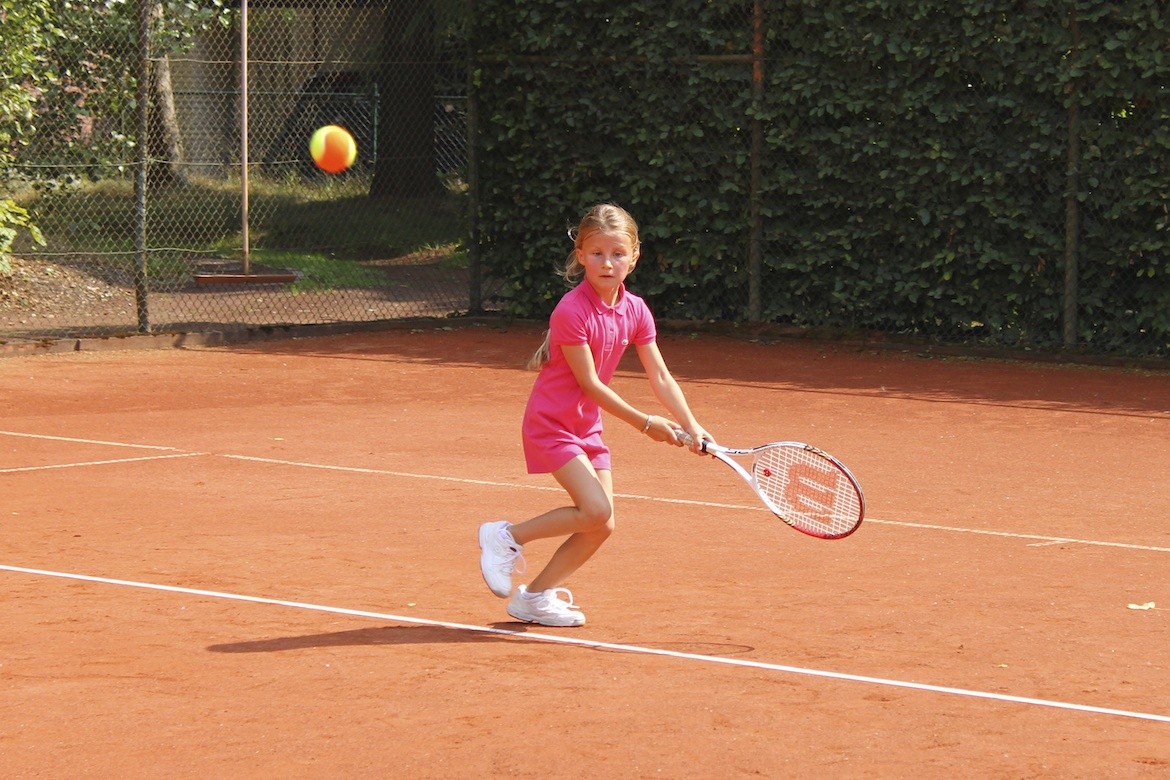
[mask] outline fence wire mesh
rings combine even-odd
[[[34,123],[8,172],[9,187],[45,235],[43,247],[21,232],[0,289],[0,335],[15,336],[227,328],[254,325],[346,322],[457,314],[470,309],[465,233],[466,169],[466,53],[459,25],[423,3],[250,1],[246,6],[168,2],[56,3],[52,18],[64,31],[44,53],[47,67],[61,77],[46,80],[32,104]],[[356,141],[358,155],[352,168],[336,176],[317,169],[308,151],[313,130],[329,123],[346,128]],[[139,128],[138,100],[146,98],[150,124]]]
[[[363,321],[497,311],[539,318],[556,297],[550,269],[564,254],[563,229],[591,200],[630,203],[643,228],[644,258],[634,282],[661,316],[880,331],[941,341],[1134,355],[1170,356],[1170,89],[1163,51],[1169,22],[1164,2],[914,2],[895,15],[884,2],[761,0],[611,4],[597,1],[206,0],[0,0],[7,55],[21,50],[16,31],[39,8],[39,74],[0,71],[0,104],[13,129],[0,126],[0,167],[13,202],[44,233],[44,242],[17,223],[12,256],[0,255],[0,338]],[[307,152],[311,132],[325,124],[343,125],[358,143],[355,165],[337,176],[318,171]]]

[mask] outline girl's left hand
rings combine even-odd
[[[689,435],[691,440],[689,446],[685,442],[685,437],[676,435],[679,446],[687,446],[694,453],[698,455],[702,455],[706,454],[702,451],[702,442],[705,440],[714,441],[713,437],[704,429],[700,426],[696,426],[694,430],[686,430],[680,427],[676,429],[679,432],[685,433]]]

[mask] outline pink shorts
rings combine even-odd
[[[600,432],[583,439],[576,437],[566,431],[559,431],[546,437],[536,438],[526,434],[523,438],[523,444],[528,473],[534,474],[554,472],[579,455],[585,455],[595,470],[611,470],[611,458],[609,449],[602,440]]]

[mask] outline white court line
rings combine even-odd
[[[1170,552],[1170,548],[1157,546],[1140,545],[1129,543],[1113,542],[1049,536],[1011,532],[953,527],[940,525],[886,520],[871,520],[867,518],[865,522],[869,522],[927,530],[933,530],[1018,539],[1029,539],[1044,543],[1027,545],[1033,547],[1060,544],[1074,544],[1118,548],[1130,550],[1161,552]]]
[[[57,436],[7,431],[0,431],[0,435],[56,441],[91,444],[120,447],[173,451],[181,451],[174,447],[138,444]]]
[[[225,454],[221,456],[230,459],[288,466],[354,473],[451,482],[491,487],[516,488],[539,491],[563,493],[563,488],[550,486],[533,485],[516,482],[506,482],[410,472],[405,472],[371,468],[330,465],[242,455]],[[744,509],[759,510],[759,507],[734,504],[619,493],[614,493],[615,497],[622,498],[730,509]]]
[[[27,472],[80,467],[125,463],[194,457],[203,455],[207,453],[188,452],[190,453],[182,453],[107,460],[44,465],[40,466],[6,468],[0,469],[0,474],[7,473]]]
[[[562,492],[559,487],[535,485],[381,469],[353,467],[233,454],[221,454],[217,456],[236,460],[350,473],[442,481],[483,486],[551,492]],[[885,520],[866,517],[865,523],[1014,539],[1030,540],[1037,543],[1028,545],[1034,547],[1062,544],[1072,544],[1151,552],[1170,553],[1170,547],[1143,545],[1137,544],[967,528],[901,521]],[[767,511],[759,506],[622,493],[615,493],[615,497],[626,499],[741,511]],[[180,452],[179,448],[110,442],[35,434],[0,431],[0,435],[152,449]],[[106,461],[47,467],[35,467],[0,470],[1,473],[48,468],[65,468],[71,465],[94,465],[100,463],[130,462],[133,458],[126,461]],[[208,453],[185,453],[174,457],[212,454]]]
[[[588,648],[618,651],[807,676],[1003,702],[1169,723],[1170,715],[1140,712],[1051,700],[836,672],[734,658],[706,655],[563,636],[495,628],[390,614],[239,594],[20,567],[0,564],[0,570],[18,573],[145,589],[196,596],[278,606],[395,622],[438,627],[454,630],[500,635]]]
[[[250,456],[224,454],[224,458],[262,463],[354,473],[451,482],[493,487],[559,492],[564,492],[558,487],[530,485],[516,482],[505,482],[359,467],[351,467]],[[1170,553],[1170,547],[1163,547],[1094,540],[1058,537],[981,529],[975,529],[901,521],[885,520],[867,517],[863,522],[927,530],[932,530],[1007,538],[1032,540],[1050,544],[1074,544],[1146,551]],[[622,493],[614,493],[615,497],[627,499],[713,508],[766,512],[765,508],[759,506]]]

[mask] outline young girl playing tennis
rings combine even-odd
[[[550,473],[567,492],[571,503],[515,525],[503,520],[483,524],[479,530],[482,576],[495,595],[510,599],[506,611],[515,619],[551,626],[580,626],[586,619],[562,584],[597,551],[615,528],[610,451],[602,439],[602,409],[657,441],[685,447],[682,431],[690,435],[692,451],[699,455],[702,440],[710,437],[698,423],[657,348],[655,322],[645,302],[625,289],[624,281],[639,259],[638,227],[631,215],[615,205],[601,204],[588,211],[575,232],[574,247],[562,275],[570,282],[585,278],[563,297],[553,311],[547,337],[528,365],[539,370],[525,410],[522,427],[523,448],[529,473]],[[678,423],[636,409],[608,386],[626,347],[633,343],[656,396]],[[523,546],[538,539],[567,536],[545,567],[527,586],[522,584],[512,593],[512,571],[524,572]]]

